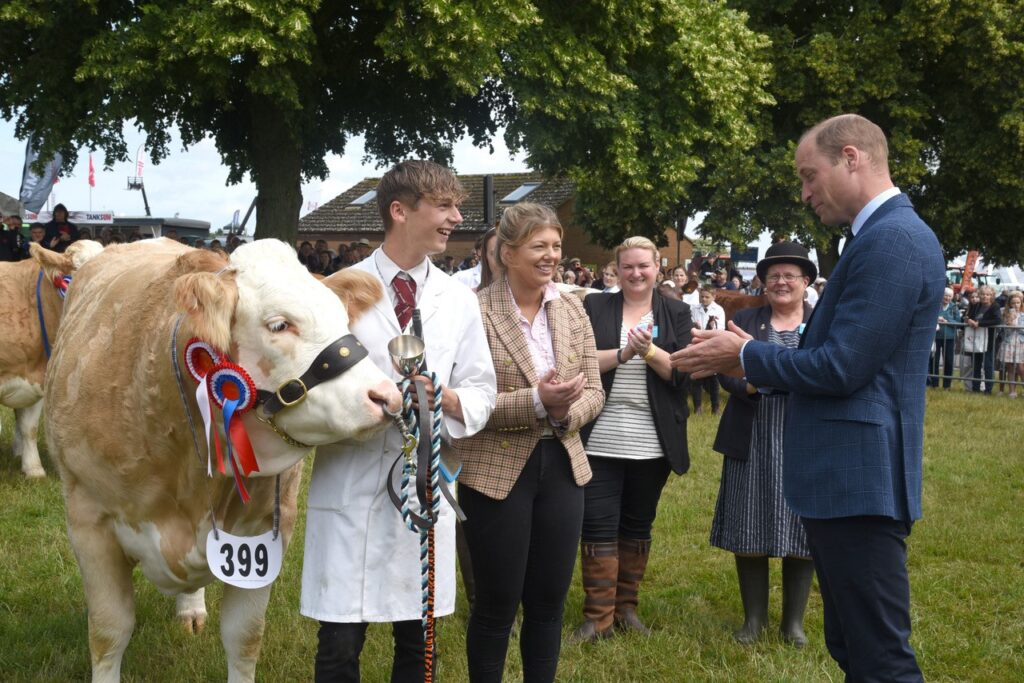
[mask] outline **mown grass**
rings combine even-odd
[[[1024,681],[1024,473],[1024,401],[954,392],[930,392],[926,434],[924,519],[916,525],[908,545],[913,601],[914,645],[928,681]],[[750,649],[735,644],[729,635],[740,619],[741,609],[731,555],[708,547],[707,539],[720,472],[720,457],[710,450],[718,418],[706,415],[690,418],[691,473],[670,479],[661,504],[648,576],[642,587],[641,614],[655,630],[652,637],[624,636],[592,646],[564,646],[558,680],[597,683],[680,681],[839,681],[843,678],[824,648],[820,597],[813,591],[806,620],[810,646],[799,652],[772,636]],[[78,568],[67,541],[60,484],[44,449],[44,462],[50,475],[44,481],[26,481],[10,454],[11,412],[1,409],[0,460],[0,681],[81,681],[89,678],[86,614]],[[195,637],[179,631],[174,621],[174,603],[137,575],[137,626],[124,660],[123,676],[126,681],[212,681],[226,678],[217,611],[220,589],[214,584],[207,591],[211,617],[205,632]],[[317,625],[298,615],[301,540],[291,548],[271,599],[258,680],[280,682],[311,680]],[[440,621],[440,681],[466,681],[464,602],[454,616]],[[363,679],[371,683],[388,680],[391,652],[389,628],[373,626],[363,655]],[[567,604],[566,633],[578,622],[582,601],[578,572]],[[515,640],[510,649],[506,680],[522,680]],[[772,620],[778,620],[780,596],[778,567],[773,565]]]

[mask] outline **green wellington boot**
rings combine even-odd
[[[734,633],[734,638],[743,645],[754,644],[760,637],[767,624],[768,616],[768,577],[769,573],[767,556],[748,557],[736,555],[736,565],[745,617],[743,626]]]
[[[780,634],[784,640],[798,648],[804,647],[808,643],[803,627],[804,615],[815,571],[813,561],[804,559],[785,557],[782,564],[783,602],[782,616],[780,624]]]

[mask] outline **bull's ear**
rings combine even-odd
[[[193,335],[220,349],[229,349],[231,342],[231,326],[238,295],[233,273],[223,273],[219,275],[206,272],[184,274],[174,281],[174,298],[178,312],[183,313],[187,316],[187,325]]]
[[[30,255],[39,265],[44,271],[47,277],[51,278],[58,275],[69,274],[73,272],[74,266],[71,255],[64,253],[59,253],[45,248],[34,242],[29,245]]]
[[[354,323],[364,312],[376,304],[384,294],[379,279],[364,271],[347,267],[323,280],[323,284],[333,291],[341,299],[347,310],[350,323]]]

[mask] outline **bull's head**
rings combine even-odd
[[[95,256],[103,251],[103,244],[90,240],[79,240],[70,244],[64,253],[60,253],[49,250],[36,243],[31,243],[29,247],[31,255],[44,271],[47,281],[65,275],[71,275],[88,260]]]
[[[187,314],[185,331],[227,351],[250,374],[260,392],[275,392],[307,373],[313,364],[322,365],[324,349],[339,350],[338,340],[350,334],[348,324],[383,296],[380,285],[371,275],[349,270],[328,288],[313,278],[297,259],[294,250],[278,240],[261,240],[241,246],[233,253],[226,268],[218,272],[192,272],[175,280],[175,298],[179,310]],[[388,424],[385,409],[394,413],[401,405],[396,385],[366,358],[346,366],[343,372],[317,384],[296,401],[294,394],[284,396],[286,405],[273,415],[276,427],[295,441],[315,445],[368,437]],[[246,420],[257,454],[281,447],[281,441],[247,414]],[[192,252],[180,258],[206,260],[214,256],[208,252]]]

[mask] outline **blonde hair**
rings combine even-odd
[[[615,250],[615,263],[619,264],[621,252],[631,249],[645,249],[651,251],[654,262],[658,264],[660,260],[660,255],[656,246],[651,240],[646,237],[640,236],[632,236],[623,241]]]
[[[523,245],[530,240],[535,233],[544,228],[550,227],[556,230],[560,238],[564,235],[562,226],[555,212],[547,206],[535,203],[521,202],[506,208],[503,213],[497,229],[497,243],[495,247],[498,262],[503,266],[505,265],[502,259],[502,247],[506,245],[513,249]]]
[[[1007,293],[1006,304],[1003,309],[1003,323],[1006,325],[1016,325],[1018,317],[1022,311],[1022,306],[1024,306],[1024,294],[1019,290],[1014,290]],[[1020,301],[1020,305],[1015,310],[1010,304],[1015,297]]]
[[[873,167],[880,170],[888,170],[888,147],[885,135],[879,126],[858,114],[843,114],[822,121],[804,133],[799,142],[813,136],[818,151],[827,158],[831,159],[834,165],[842,160],[842,149],[847,146],[853,146],[867,154]]]

